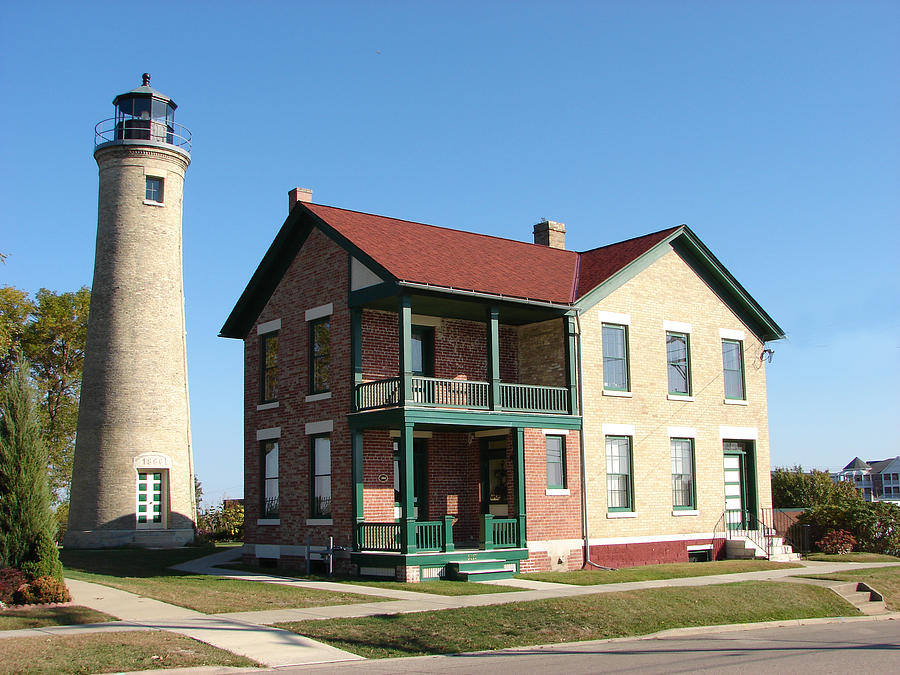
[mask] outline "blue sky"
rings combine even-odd
[[[686,222],[788,333],[768,369],[772,464],[841,467],[856,455],[872,460],[900,454],[900,233],[900,3],[892,2],[318,2],[6,3],[0,14],[0,85],[5,103],[0,110],[0,250],[9,255],[0,282],[27,289],[71,290],[91,282],[96,225],[97,173],[92,154],[93,126],[112,114],[111,98],[140,84],[141,72],[179,104],[177,120],[193,130],[194,144],[184,199],[184,261],[190,386],[196,470],[211,500],[242,495],[242,346],[215,336],[287,213],[287,191],[297,185],[312,188],[317,202],[524,240],[540,217],[566,222],[568,248],[583,250]]]

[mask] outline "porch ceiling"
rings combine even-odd
[[[563,316],[567,313],[568,309],[530,305],[519,302],[510,302],[485,298],[465,298],[455,295],[451,292],[418,292],[411,294],[412,312],[417,314],[475,321],[485,321],[485,308],[491,305],[500,307],[500,324],[521,325],[543,321]],[[397,295],[390,295],[367,301],[364,306],[368,308],[390,311],[397,311]]]

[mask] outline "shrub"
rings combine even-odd
[[[42,604],[67,602],[71,601],[71,596],[65,585],[56,578],[49,576],[44,576],[35,579],[19,588],[14,595],[14,601],[18,604]]]
[[[857,543],[856,539],[846,530],[830,530],[820,541],[816,542],[816,546],[823,552],[829,554],[849,554]]]
[[[23,586],[28,582],[26,576],[21,570],[11,567],[0,568],[0,603],[5,604],[12,604],[14,599],[14,594]]]
[[[230,505],[211,508],[199,513],[197,522],[198,534],[201,539],[208,541],[239,540],[243,538],[244,520],[244,507],[240,504],[229,503]]]
[[[22,563],[21,568],[30,579],[37,579],[43,577],[54,577],[62,582],[63,570],[58,555],[58,550],[55,542],[45,531],[40,537],[35,547],[32,559]]]
[[[857,550],[874,553],[895,554],[900,550],[900,507],[886,502],[870,502],[848,500],[841,503],[821,505],[808,509],[797,518],[799,522],[818,526],[831,530],[844,530],[853,535],[857,543]]]

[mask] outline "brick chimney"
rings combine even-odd
[[[308,203],[312,202],[312,190],[305,188],[295,188],[289,191],[289,213],[298,201]]]
[[[542,219],[539,223],[534,225],[533,231],[535,244],[547,246],[559,249],[565,249],[565,224],[563,223]]]

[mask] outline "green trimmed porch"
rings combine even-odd
[[[527,548],[506,548],[489,550],[465,549],[452,552],[422,552],[414,554],[405,554],[393,552],[364,551],[351,553],[351,563],[357,567],[357,572],[361,577],[380,578],[396,578],[400,576],[398,572],[402,570],[404,574],[412,568],[418,568],[417,577],[421,580],[452,578],[454,569],[458,569],[466,564],[491,567],[504,566],[508,569],[510,576],[518,571],[520,562],[527,559],[529,555]]]

